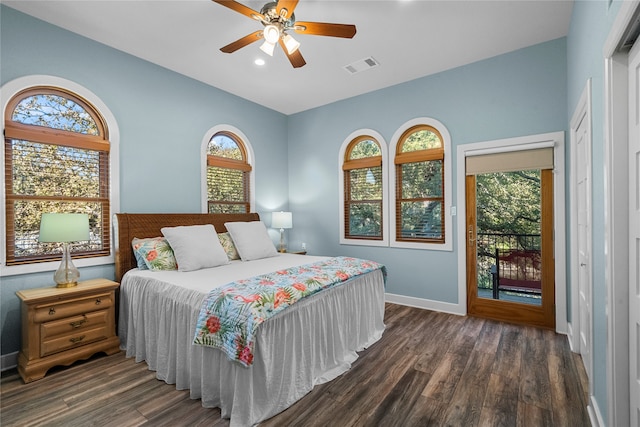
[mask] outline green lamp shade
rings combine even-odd
[[[89,220],[87,214],[65,213],[43,213],[41,218],[39,242],[66,242],[85,241],[89,240]]]

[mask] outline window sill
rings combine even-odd
[[[377,240],[355,239],[351,239],[341,238],[339,243],[343,245],[366,246],[388,247],[389,245],[388,241],[384,240]]]
[[[453,251],[452,242],[442,244],[430,243],[406,242],[391,241],[390,247],[398,248],[415,249],[425,250],[444,251]]]
[[[3,264],[0,268],[0,277],[11,276],[42,272],[55,271],[60,265],[60,261],[54,261],[50,262],[46,262],[31,264],[8,266]],[[102,265],[114,264],[114,256],[111,255],[102,257],[78,259],[73,261],[74,265],[79,268]]]

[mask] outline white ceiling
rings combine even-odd
[[[573,0],[505,0],[495,1],[475,0],[443,1],[421,0],[333,0],[300,0],[295,10],[296,20],[356,24],[357,32],[353,39],[292,34],[301,44],[300,50],[308,65],[294,70],[280,47],[271,58],[259,50],[259,41],[230,54],[219,52],[221,47],[261,28],[260,23],[209,0],[86,0],[82,1],[54,0],[3,0],[3,4],[33,16],[288,115],[456,67],[567,35],[573,4]],[[370,56],[380,63],[378,67],[351,75],[342,67]],[[240,0],[242,4],[259,11],[266,1]],[[253,61],[260,56],[267,61],[263,67],[256,66]]]

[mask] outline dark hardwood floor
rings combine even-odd
[[[260,426],[587,426],[587,382],[580,356],[570,352],[566,337],[550,331],[467,317],[462,317],[387,303],[385,315],[386,330],[381,340],[363,352],[350,371],[331,382],[319,386],[289,409],[264,422]],[[25,385],[14,369],[2,374],[0,397],[0,425],[5,426],[172,426],[229,426],[228,420],[220,419],[220,410],[203,408],[199,400],[190,400],[188,391],[180,391],[156,379],[145,363],[136,363],[121,353],[111,356],[100,356],[63,368],[52,368],[44,379]]]

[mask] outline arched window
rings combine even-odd
[[[206,166],[207,209],[208,213],[249,213],[251,208],[250,179],[252,169],[246,147],[239,136],[229,131],[219,131],[212,136],[207,145],[206,156]]]
[[[344,176],[345,238],[382,240],[383,223],[382,206],[383,208],[382,161],[381,148],[374,138],[367,136],[360,136],[350,143],[346,153],[343,165]]]
[[[340,238],[341,243],[361,245],[372,245],[377,246],[388,245],[387,206],[387,173],[385,165],[387,148],[379,133],[366,129],[352,133],[344,142],[340,154],[341,169],[340,182],[341,197]]]
[[[90,227],[90,241],[76,243],[72,249],[73,253],[82,257],[110,255],[110,175],[109,166],[110,146],[108,130],[101,114],[86,100],[70,91],[52,87],[40,86],[23,90],[15,94],[6,105],[4,116],[5,130],[5,183],[6,245],[6,265],[14,265],[49,261],[60,257],[61,247],[58,243],[42,243],[38,242],[41,213],[84,213],[89,215]]]
[[[447,244],[443,249],[450,249],[451,243],[447,237],[447,226],[450,222],[447,213],[447,203],[450,199],[450,160],[446,159],[448,146],[450,147],[449,134],[439,122],[429,119],[418,119],[408,123],[399,133],[396,141],[393,170],[395,189],[394,224],[394,233],[393,246],[419,248],[426,244],[433,244],[433,248]]]

